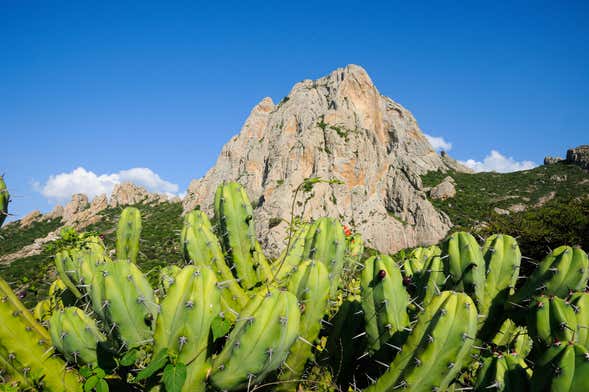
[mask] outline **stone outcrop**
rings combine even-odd
[[[215,189],[222,181],[237,181],[243,185],[254,202],[258,234],[269,254],[276,255],[285,237],[286,223],[271,227],[268,222],[281,218],[289,220],[293,191],[306,178],[315,176],[343,181],[340,185],[317,184],[304,212],[299,208],[294,212],[308,219],[326,215],[338,217],[364,235],[369,246],[384,252],[393,252],[404,247],[435,243],[445,236],[452,223],[447,216],[437,211],[427,199],[420,177],[428,171],[470,171],[451,158],[437,155],[421,131],[413,115],[401,105],[380,94],[365,71],[360,66],[350,65],[317,80],[305,80],[295,85],[287,96],[277,105],[268,97],[255,106],[239,133],[224,146],[215,165],[200,179],[192,181],[183,202],[185,213],[199,205],[210,214]]]
[[[143,187],[127,182],[115,185],[115,186],[111,195],[109,203],[110,207],[113,207],[143,203],[146,204],[157,202],[167,201],[167,196],[149,192]]]
[[[21,228],[25,228],[29,226],[34,222],[39,220],[40,219],[42,215],[40,211],[38,210],[34,210],[28,214],[20,220],[20,226]]]
[[[121,183],[114,188],[110,198],[105,194],[97,196],[89,203],[88,197],[82,193],[73,195],[71,201],[64,206],[56,205],[52,211],[44,215],[37,211],[33,211],[19,221],[13,223],[19,223],[22,228],[26,227],[37,221],[44,221],[56,219],[60,219],[62,225],[57,229],[51,232],[45,237],[35,239],[33,243],[26,246],[16,252],[0,257],[0,263],[9,263],[18,259],[35,255],[41,253],[45,244],[58,238],[62,226],[72,226],[78,230],[82,230],[88,226],[98,222],[102,219],[100,212],[108,208],[121,207],[132,204],[144,203],[181,202],[178,198],[170,199],[167,195],[148,192],[145,188],[129,183]]]
[[[589,145],[582,145],[575,148],[570,149],[567,151],[566,162],[578,165],[585,169],[589,169]]]
[[[430,198],[434,200],[445,200],[449,198],[453,198],[456,194],[455,184],[453,177],[447,176],[442,182],[434,187],[430,191]]]
[[[561,162],[565,161],[564,160],[563,158],[559,157],[546,156],[544,159],[544,165],[548,165],[555,164]]]
[[[62,219],[65,223],[69,221],[77,214],[88,208],[89,204],[87,195],[82,194],[74,194],[70,202],[64,206],[62,217]]]

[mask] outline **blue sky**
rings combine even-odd
[[[451,155],[484,169],[496,161],[509,171],[525,160],[540,164],[545,155],[563,155],[567,148],[589,142],[587,127],[589,100],[588,2],[432,2],[303,2],[193,2],[109,1],[93,2],[0,0],[0,133],[3,146],[0,163],[13,197],[11,211],[17,218],[36,208],[46,211],[72,191],[91,183],[106,187],[126,179],[148,182],[152,190],[183,193],[191,179],[201,177],[214,163],[222,145],[237,133],[252,107],[266,95],[278,102],[298,80],[321,77],[338,67],[351,63],[363,65],[381,92],[412,110],[423,131],[452,144]]]

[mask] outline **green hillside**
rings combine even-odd
[[[465,230],[474,231],[484,237],[491,233],[501,232],[517,237],[523,254],[538,259],[544,256],[547,251],[563,244],[580,245],[587,250],[589,243],[589,173],[576,165],[561,163],[536,167],[530,170],[502,174],[489,172],[472,174],[452,172],[448,173],[431,172],[421,178],[425,187],[437,186],[448,174],[456,182],[456,197],[444,200],[431,200],[434,206],[447,214],[455,225],[452,231]]]
[[[149,275],[153,273],[154,267],[167,264],[180,262],[180,254],[179,234],[182,223],[181,213],[183,208],[180,203],[160,203],[162,204],[134,205],[142,212],[143,224],[138,262],[142,270]],[[27,304],[35,304],[39,298],[44,298],[49,284],[54,280],[53,253],[50,242],[41,254],[23,258],[9,263],[0,263],[0,276],[16,287],[26,287],[26,297],[22,300]],[[1,239],[0,243],[0,257],[10,253],[32,243],[34,239],[43,237],[60,226],[58,221],[48,222],[35,222],[26,228],[22,229],[16,224],[8,225],[0,230]],[[89,226],[84,230],[95,232],[104,236],[105,243],[109,249],[115,249],[115,230],[122,208],[108,208],[100,213],[104,219],[97,223]]]

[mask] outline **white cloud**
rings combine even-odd
[[[484,159],[482,162],[471,159],[464,161],[459,161],[464,165],[472,169],[477,172],[484,172],[493,171],[502,173],[533,169],[538,165],[531,161],[522,161],[518,162],[511,157],[507,157],[496,150],[492,150]]]
[[[447,141],[442,137],[438,137],[429,135],[424,133],[424,135],[435,151],[441,150],[448,151],[452,149],[452,143]]]
[[[114,173],[98,175],[81,167],[79,167],[71,172],[52,175],[43,185],[36,181],[33,182],[33,188],[51,201],[60,202],[68,201],[74,193],[84,193],[91,199],[96,196],[104,193],[109,195],[116,184],[123,182],[130,182],[144,187],[151,192],[164,193],[170,196],[176,195],[179,189],[178,185],[164,180],[157,174],[147,168],[133,168],[128,170],[124,170]]]

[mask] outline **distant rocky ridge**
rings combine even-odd
[[[556,157],[546,156],[544,159],[544,165],[559,163],[560,162],[564,162],[578,165],[584,169],[589,169],[589,145],[581,145],[577,147],[567,150],[566,159],[560,157]]]
[[[245,187],[255,206],[256,230],[269,254],[275,255],[286,237],[286,223],[271,225],[278,218],[289,220],[293,191],[307,176],[342,180],[342,185],[318,184],[314,190],[314,196],[308,201],[303,216],[308,219],[326,215],[337,217],[363,234],[369,246],[384,252],[394,252],[402,248],[435,243],[445,236],[452,224],[445,214],[436,210],[427,198],[420,176],[429,171],[471,171],[445,154],[438,155],[432,148],[409,111],[391,99],[380,94],[364,69],[356,65],[349,65],[317,80],[305,80],[296,84],[281,102],[274,104],[271,98],[265,98],[255,106],[239,133],[224,146],[216,163],[203,178],[192,181],[183,202],[185,213],[198,205],[210,214],[216,186],[223,181],[237,181]],[[295,213],[301,213],[300,206]]]
[[[37,239],[31,244],[14,253],[5,255],[0,258],[0,264],[41,253],[43,245],[58,238],[62,226],[71,226],[80,230],[101,220],[100,212],[108,208],[122,207],[134,204],[156,204],[164,202],[180,202],[180,198],[169,199],[168,195],[151,193],[141,186],[126,182],[115,186],[109,198],[106,194],[96,196],[90,203],[87,196],[83,194],[74,194],[69,202],[64,206],[56,205],[51,212],[44,214],[37,210],[28,214],[20,220],[12,222],[7,225],[20,225],[21,228],[25,228],[36,222],[60,219],[61,227],[51,232],[47,236]]]

